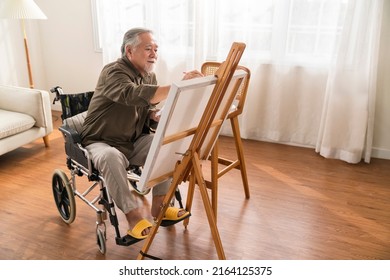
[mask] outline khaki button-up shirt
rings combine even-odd
[[[145,124],[149,123],[149,111],[153,106],[150,102],[158,87],[155,74],[151,73],[145,76],[141,75],[127,58],[123,57],[105,66],[101,73],[93,96],[90,103],[85,121],[83,125],[82,138],[82,144],[85,146],[97,142],[103,142],[116,148],[126,155],[127,159],[133,150],[133,143],[142,133]]]

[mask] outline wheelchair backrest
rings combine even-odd
[[[63,112],[62,117],[63,120],[76,115],[82,112],[87,111],[90,101],[94,92],[87,92],[83,93],[62,95],[61,94],[61,98],[62,112]]]
[[[95,91],[82,92],[84,93],[68,94],[64,93],[60,86],[56,86],[49,91],[56,94],[53,104],[57,101],[61,101],[62,114],[61,116],[62,120],[72,117],[87,110],[91,99]]]

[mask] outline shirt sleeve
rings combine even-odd
[[[98,85],[98,87],[102,87],[106,97],[114,102],[129,106],[140,106],[145,107],[151,105],[150,102],[158,88],[157,83],[154,73],[145,78],[135,75],[131,71],[118,67],[106,68],[107,74],[102,76],[105,77]]]

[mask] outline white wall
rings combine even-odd
[[[48,90],[52,87],[57,85],[62,86],[65,92],[74,93],[93,90],[102,66],[102,54],[94,50],[91,10],[91,0],[69,0],[65,1],[53,0],[34,0],[47,16],[49,20],[31,20],[27,22],[27,28],[30,45],[30,50],[35,83],[35,87]],[[373,156],[390,159],[390,47],[390,1],[385,1],[381,39],[380,62],[378,69],[378,74],[376,112],[373,146]],[[0,83],[28,86],[28,79],[21,29],[18,21],[6,20],[0,20]],[[52,108],[60,110],[59,103]]]
[[[373,157],[385,158],[390,159],[390,46],[390,1],[384,1],[383,17],[382,26],[381,42],[379,60],[378,73],[377,92],[376,109],[374,130],[373,149]]]
[[[102,67],[102,54],[94,51],[94,42],[90,0],[70,0],[64,1],[42,0],[36,0],[36,2],[48,17],[48,20],[39,21],[39,25],[41,46],[44,67],[45,79],[44,87],[48,89],[54,86],[61,86],[65,92],[74,93],[89,91],[94,90],[98,76]]]

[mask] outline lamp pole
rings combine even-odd
[[[24,19],[21,19],[22,24],[22,28],[24,39],[24,44],[26,56],[27,65],[29,81],[29,85],[32,90],[34,87],[33,77],[32,72],[30,59],[28,45],[26,32]]]

